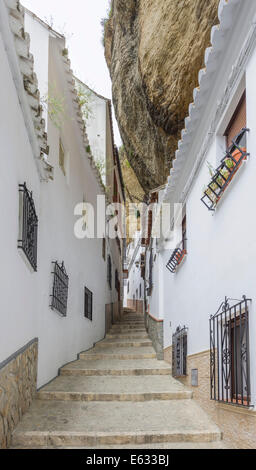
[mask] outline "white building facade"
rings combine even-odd
[[[256,250],[255,223],[253,215],[255,204],[254,178],[256,173],[255,146],[256,142],[256,120],[255,115],[256,99],[255,84],[256,62],[256,2],[249,0],[219,1],[219,25],[213,28],[211,36],[212,46],[205,51],[205,68],[199,72],[199,87],[194,90],[194,101],[189,108],[189,112],[166,188],[161,198],[165,204],[170,202],[172,217],[174,204],[182,203],[182,235],[179,246],[170,248],[167,239],[151,240],[151,267],[149,263],[150,249],[147,250],[147,270],[151,270],[153,290],[148,297],[148,314],[163,323],[163,347],[165,359],[173,363],[173,374],[194,390],[195,397],[213,417],[230,443],[239,448],[255,448],[256,366],[256,319],[254,287]]]
[[[126,262],[128,270],[128,279],[125,280],[124,289],[124,306],[137,312],[143,314],[144,312],[145,286],[144,277],[145,279],[145,249],[141,245],[141,232],[139,231],[134,234],[132,242],[127,246],[126,258]]]

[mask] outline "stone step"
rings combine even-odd
[[[145,326],[144,321],[134,321],[126,320],[128,321],[117,322],[113,325],[116,325],[121,326],[119,325],[128,326]]]
[[[105,360],[88,360],[90,361],[82,360],[76,361],[65,366],[60,371],[60,375],[71,376],[135,376],[147,376],[158,375],[156,376],[165,375],[171,375],[171,369],[170,365],[163,361],[158,361],[157,359],[125,360],[117,360],[112,358]]]
[[[145,347],[150,347],[152,346],[152,342],[149,338],[147,339],[140,339],[142,340],[136,339],[132,340],[125,338],[117,339],[113,338],[111,339],[105,339],[102,341],[97,343],[95,347],[95,350],[107,347],[114,348],[114,347],[118,348],[123,347],[132,347],[136,348]]]
[[[117,377],[111,376],[84,377],[68,376],[59,376],[52,382],[40,390],[37,394],[37,398],[41,400],[90,401],[134,401],[167,400],[192,399],[192,392],[184,388],[183,385],[169,376],[161,376],[153,382],[150,376]]]
[[[122,319],[121,321],[144,321],[144,317],[143,316],[139,316],[125,315]]]
[[[169,442],[152,444],[138,445],[118,445],[118,449],[122,450],[129,449],[133,450],[140,449],[149,449],[184,450],[191,450],[189,449],[197,450],[226,449],[232,449],[227,444],[220,440],[221,441],[209,442]],[[48,447],[40,446],[34,447],[41,450],[48,449],[61,449],[91,450],[91,447],[58,447],[46,446]],[[111,445],[107,445],[103,446],[94,446],[94,450],[117,449],[117,446]],[[11,449],[24,449],[28,448],[33,449],[33,447],[18,446],[14,447],[12,445]]]
[[[114,331],[119,331],[117,330],[126,331],[131,331],[144,332],[146,331],[145,326],[135,326],[115,324],[114,326],[113,324],[111,330]]]
[[[106,335],[106,339],[129,339],[133,340],[142,339],[148,339],[149,337],[147,333],[140,332],[138,333],[131,333],[123,332],[125,333],[115,332],[111,332],[113,333],[109,333]]]
[[[94,359],[118,359],[122,360],[131,359],[147,359],[156,358],[156,353],[153,347],[118,347],[114,346],[110,347],[106,346],[99,348],[94,348],[89,351],[81,353],[79,356],[80,359],[87,359],[85,360]]]
[[[12,446],[33,447],[43,446],[72,447],[89,447],[115,445],[138,445],[183,442],[202,443],[220,441],[222,436],[216,425],[212,423],[199,406],[192,400],[150,401],[141,403],[115,402],[102,403],[96,402],[51,401],[35,400],[30,409],[23,417],[13,434]]]

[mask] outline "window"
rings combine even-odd
[[[106,258],[106,238],[103,238],[102,241],[102,256],[105,262]]]
[[[84,290],[84,316],[91,321],[92,321],[93,305],[93,294],[90,290],[85,287]]]
[[[109,255],[108,254],[107,270],[107,281],[110,289],[112,289],[112,265],[111,256]]]
[[[186,214],[183,218],[182,225],[182,247],[185,253],[187,252],[187,219]]]
[[[63,261],[61,265],[57,262],[53,262],[54,267],[54,271],[52,272],[53,276],[53,285],[51,299],[51,308],[59,312],[63,317],[67,317],[67,308],[68,292],[69,280]]]
[[[130,288],[130,283],[128,281],[127,294],[129,294]]]
[[[19,193],[20,215],[19,231],[18,248],[22,250],[34,271],[37,272],[37,249],[38,227],[38,219],[36,213],[32,192],[27,189],[26,183],[22,184],[24,185],[19,185]]]
[[[249,344],[249,311],[248,306],[249,300],[245,297],[239,302],[226,298],[219,308],[216,314],[210,318],[210,343],[211,391],[211,399],[216,401],[225,402],[229,404],[236,404],[242,406],[250,406],[251,395],[250,390]]]
[[[226,138],[226,144],[227,150],[232,144],[232,142],[239,133],[241,129],[246,128],[247,121],[246,116],[246,92],[244,92],[242,97],[229,124],[224,135]],[[246,135],[244,135],[244,141],[240,144],[245,147],[246,147]]]
[[[173,377],[182,377],[187,375],[187,334],[188,330],[185,326],[182,328],[178,327],[172,339],[172,373]]]
[[[142,287],[140,283],[139,292],[140,300],[142,297]]]
[[[64,147],[63,147],[61,139],[59,139],[59,165],[64,175],[66,175],[65,162],[65,154]]]

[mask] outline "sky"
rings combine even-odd
[[[112,98],[111,87],[111,81],[104,55],[104,49],[102,43],[102,32],[101,19],[107,16],[109,0],[45,0],[41,1],[37,0],[21,0],[22,5],[29,9],[42,19],[53,25],[55,30],[66,36],[69,50],[69,56],[71,60],[71,66],[75,75],[101,95],[111,99]],[[116,120],[114,119],[115,142],[119,147],[121,144],[121,140]]]

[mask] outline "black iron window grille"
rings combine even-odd
[[[18,248],[22,250],[34,271],[37,271],[37,249],[38,227],[38,220],[36,212],[33,198],[33,194],[27,188],[26,183],[22,184],[24,185],[19,185],[20,209],[20,224],[19,231]]]
[[[53,273],[53,285],[51,299],[51,303],[50,307],[55,310],[59,312],[63,317],[67,317],[67,308],[68,294],[69,278],[67,274],[65,269],[64,262],[60,265],[57,261],[52,263],[54,267]]]
[[[212,400],[249,407],[251,399],[250,384],[250,368],[249,345],[249,315],[248,302],[251,301],[244,296],[242,301],[233,300],[233,306],[229,305],[231,300],[226,298],[215,315],[210,317],[210,376],[211,398]]]
[[[211,171],[211,180],[207,187],[205,188],[203,196],[201,200],[210,211],[215,211],[216,206],[244,161],[246,160],[249,155],[246,150],[246,133],[250,130],[247,128],[243,128],[232,142],[232,144],[227,151],[224,157],[221,161],[221,163],[215,171]]]
[[[184,326],[184,328],[178,327],[175,333],[172,338],[172,373],[173,377],[182,377],[187,375],[187,338],[188,328]]]
[[[176,271],[178,267],[182,262],[187,254],[187,249],[186,247],[187,239],[184,238],[177,248],[174,250],[166,266],[169,271],[174,274]]]
[[[112,289],[112,265],[111,256],[109,255],[108,254],[107,270],[107,281],[110,289]]]
[[[93,294],[90,290],[85,287],[84,292],[84,316],[91,321],[92,321],[93,307]]]

